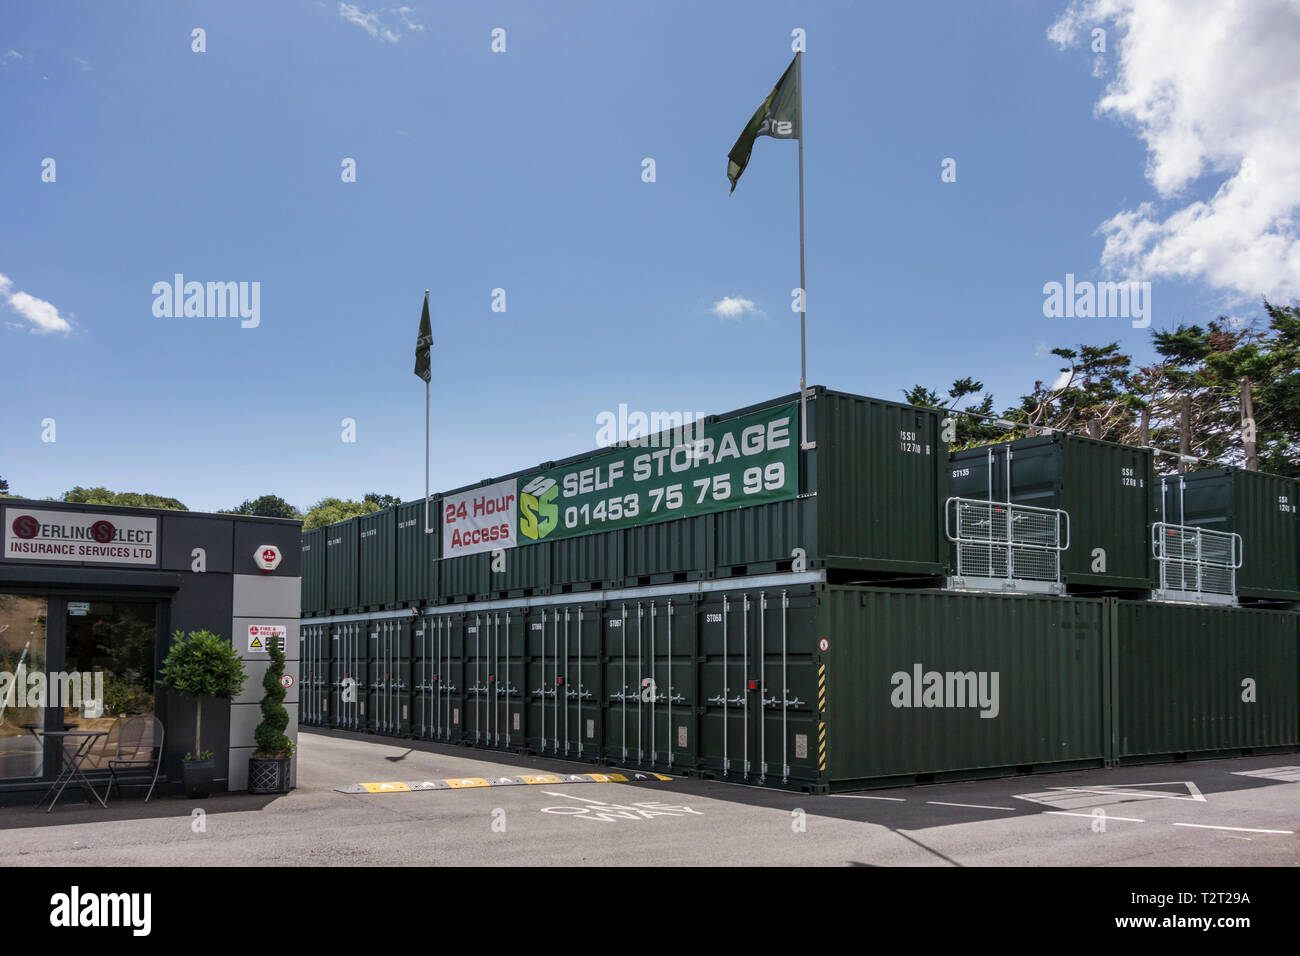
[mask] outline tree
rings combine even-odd
[[[0,497],[9,497],[9,483],[2,477],[0,477]]]
[[[181,694],[195,699],[196,713],[194,749],[185,759],[196,761],[211,759],[211,752],[201,750],[201,697],[208,696],[229,700],[236,696],[242,689],[246,674],[237,651],[219,636],[207,630],[184,632],[177,631],[162,667],[159,682]]]
[[[268,517],[295,519],[300,517],[298,511],[286,501],[278,496],[271,494],[267,494],[253,500],[245,500],[240,506],[219,513]]]
[[[287,757],[293,754],[296,745],[284,734],[289,722],[289,715],[282,703],[287,693],[281,682],[284,672],[285,656],[276,639],[272,638],[267,646],[270,662],[263,679],[264,696],[260,706],[262,718],[253,735],[258,746],[255,757]]]
[[[125,492],[115,492],[103,487],[86,488],[81,486],[75,486],[59,499],[65,502],[120,506],[141,507],[183,511],[190,510],[177,499],[145,493]]]
[[[333,497],[326,497],[312,505],[303,519],[303,530],[324,526],[381,510],[376,501],[363,501],[343,500]]]
[[[961,414],[948,416],[952,419],[954,438],[949,444],[957,449],[1006,439],[1005,427],[994,424],[993,395],[985,393],[980,401],[967,404]],[[936,392],[917,384],[904,392],[905,401],[910,404],[952,412],[963,399],[981,393],[984,388],[982,383],[970,377],[955,380],[947,393],[947,402]]]
[[[379,510],[391,507],[401,503],[401,499],[395,496],[372,493],[365,493],[363,500],[369,502],[376,504]]]

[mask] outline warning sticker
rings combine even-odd
[[[283,653],[286,649],[287,626],[281,625],[254,625],[248,626],[248,651],[266,653],[271,639],[277,640],[279,648]]]

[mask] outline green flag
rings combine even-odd
[[[727,173],[733,193],[740,176],[747,165],[756,137],[763,136],[785,139],[799,139],[801,135],[801,96],[799,88],[798,53],[795,58],[775,86],[749,120],[730,152]]]
[[[416,358],[415,363],[414,374],[422,379],[427,383],[431,381],[430,349],[433,342],[428,301],[428,292],[426,291],[421,318],[415,353]]]

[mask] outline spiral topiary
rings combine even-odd
[[[284,672],[285,656],[276,639],[272,638],[268,643],[270,663],[263,680],[264,696],[260,706],[263,719],[256,729],[254,735],[258,748],[255,755],[259,757],[286,757],[292,755],[295,748],[293,742],[284,734],[289,722],[289,715],[282,703],[287,692],[280,682]]]

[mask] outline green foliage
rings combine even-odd
[[[212,750],[202,750],[199,757],[197,759],[201,761],[213,760],[216,756]],[[194,761],[193,751],[187,751],[183,758],[185,762],[190,762]]]
[[[130,679],[113,676],[106,676],[104,686],[104,704],[107,714],[114,716],[124,716],[140,714],[149,714],[154,712],[154,698],[141,683]]]
[[[245,500],[240,506],[219,513],[292,519],[297,519],[301,517],[297,510],[285,500],[276,495],[268,494],[252,500]]]
[[[1158,472],[1172,471],[1179,450],[1184,399],[1189,409],[1191,455],[1222,462],[1244,464],[1242,399],[1247,384],[1252,397],[1259,471],[1300,478],[1300,306],[1279,307],[1264,301],[1267,328],[1222,316],[1201,326],[1181,324],[1171,329],[1151,331],[1156,361],[1147,366],[1136,365],[1116,342],[1051,350],[1062,361],[1060,378],[1050,386],[1038,380],[1030,391],[996,417],[1013,426],[996,425],[991,395],[959,408],[963,398],[977,394],[983,386],[971,378],[958,379],[945,397],[919,384],[904,393],[911,404],[969,413],[955,415],[955,447],[1005,440],[1053,429],[1126,444],[1148,444],[1165,453],[1157,458]]]
[[[86,488],[81,486],[76,486],[64,494],[60,500],[67,502],[103,505],[141,507],[183,511],[190,510],[177,499],[145,493],[125,492],[115,492],[103,487]]]
[[[281,757],[293,755],[294,745],[284,732],[289,723],[289,715],[282,703],[287,693],[281,682],[284,672],[285,656],[277,640],[272,639],[268,646],[270,662],[263,680],[264,697],[261,703],[262,721],[255,730],[254,736],[258,746],[255,756],[266,757]]]
[[[360,502],[328,497],[322,499],[310,508],[303,520],[304,531],[382,510],[377,502],[368,500]]]
[[[185,634],[177,631],[162,667],[159,682],[186,696],[195,697],[196,715],[194,753],[201,753],[202,696],[209,695],[222,699],[232,699],[242,689],[245,678],[243,664],[234,648],[220,637],[206,629]]]
[[[394,506],[401,503],[401,499],[395,496],[375,493],[371,492],[364,495],[363,501],[377,505],[377,509],[380,510]]]
[[[177,631],[162,667],[160,682],[184,695],[195,697],[208,695],[223,699],[231,699],[239,693],[245,680],[243,664],[234,648],[221,637],[207,630],[184,632]]]
[[[2,477],[0,477],[0,496],[7,497],[11,496],[9,493],[9,483]]]

